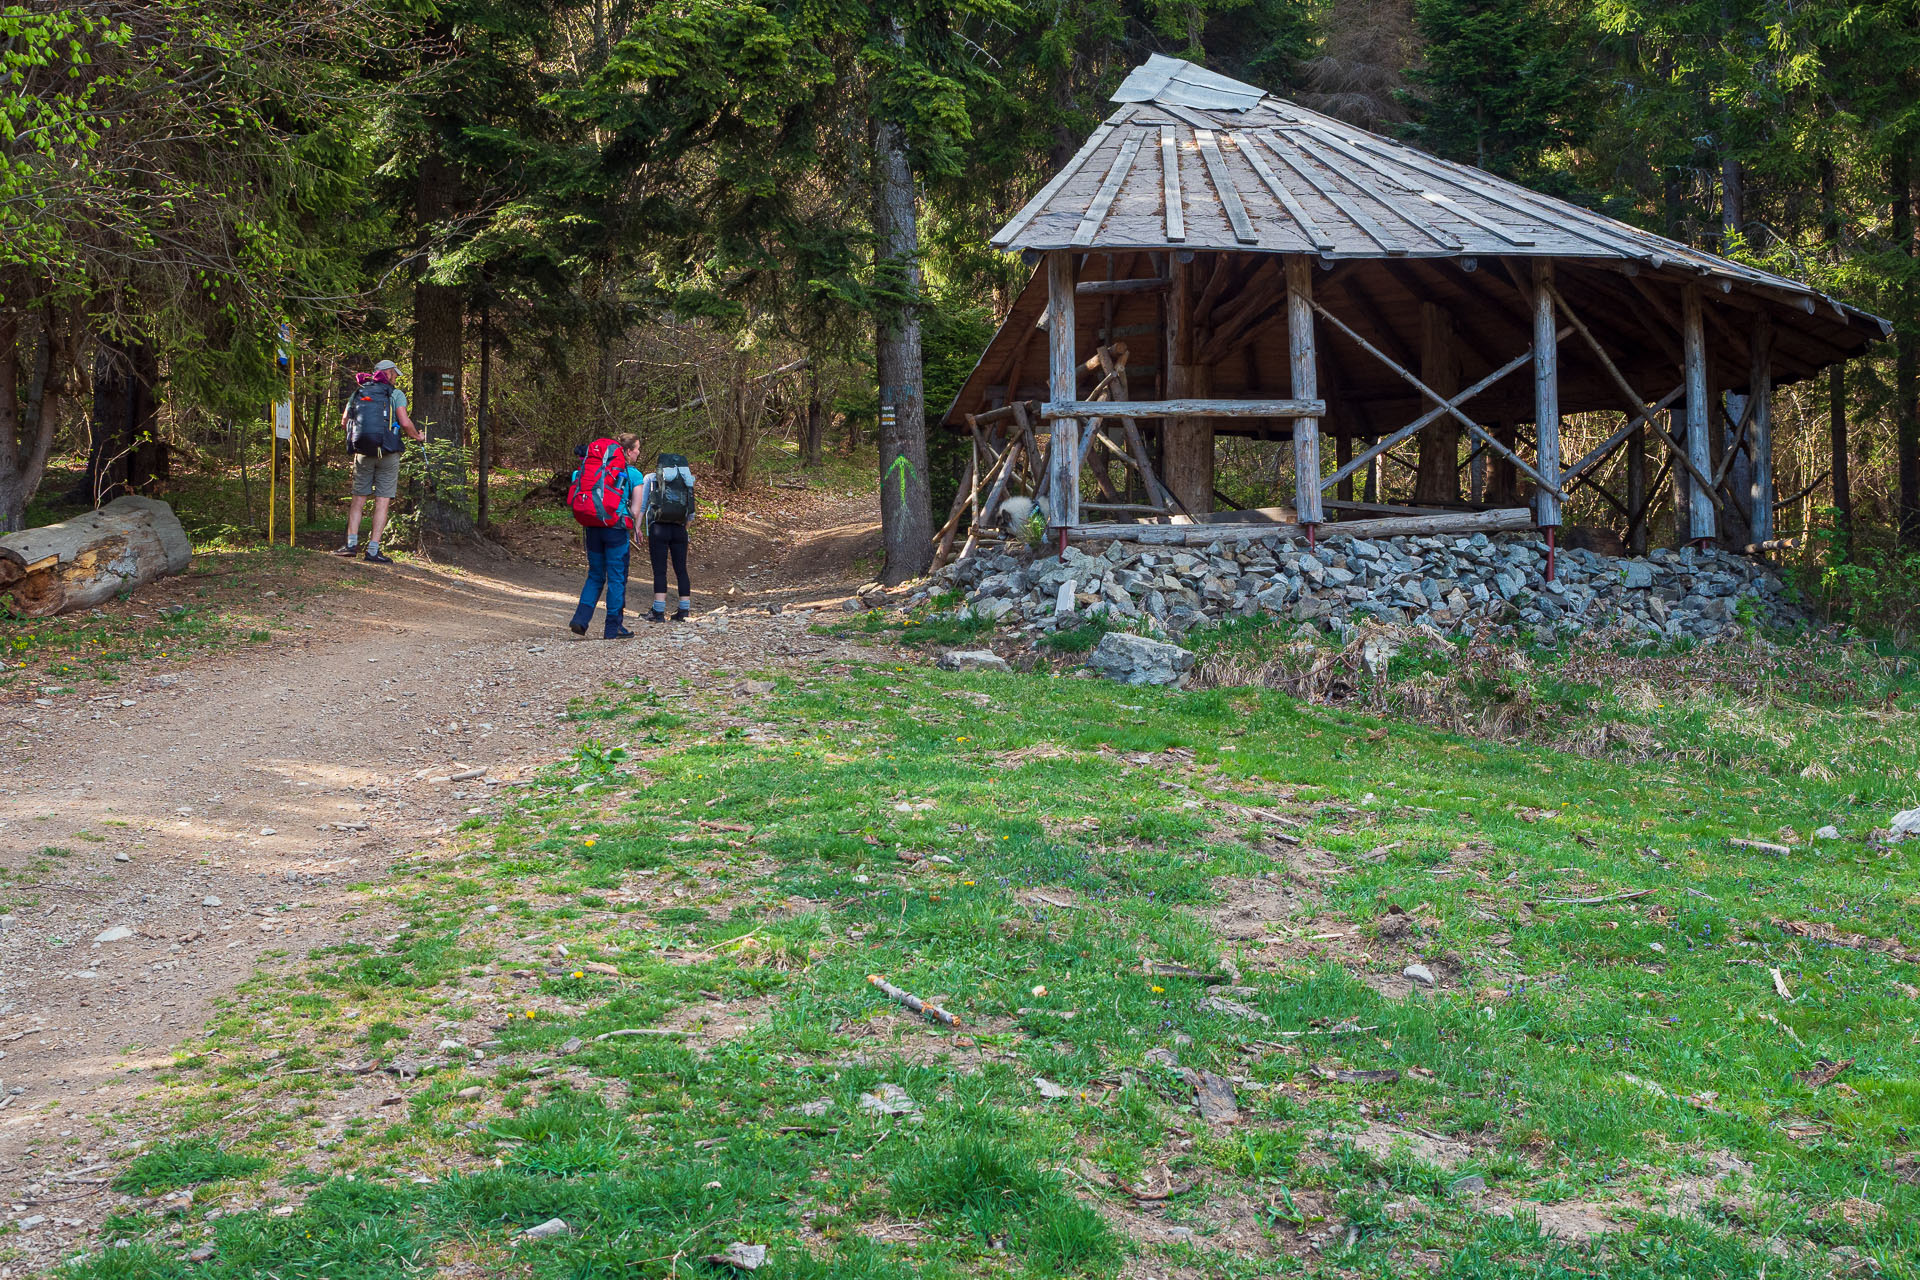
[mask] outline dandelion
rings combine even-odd
[[[576,979],[584,978],[584,972],[580,970],[575,970],[571,976]]]
[[[972,880],[965,880],[961,883],[966,886],[973,886],[977,883]]]
[[[593,838],[587,838],[584,843],[585,847],[590,848],[596,846],[597,840]]]
[[[1153,994],[1165,994],[1165,988],[1154,984],[1150,989]]]
[[[534,1019],[536,1016],[536,1011],[529,1009],[524,1012],[524,1016],[529,1019]]]

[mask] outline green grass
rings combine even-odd
[[[1508,1277],[1826,1276],[1866,1255],[1889,1277],[1920,1276],[1920,1205],[1911,1146],[1920,1122],[1920,967],[1850,938],[1920,949],[1916,850],[1864,838],[1920,792],[1920,678],[1911,659],[1856,650],[1758,648],[1645,661],[1646,690],[1608,653],[1406,654],[1393,679],[1314,706],[1262,687],[1170,692],[1037,675],[949,675],[891,660],[845,674],[793,672],[756,710],[758,733],[719,729],[695,698],[660,742],[618,753],[658,729],[659,708],[621,688],[574,708],[582,748],[372,892],[409,923],[396,940],[342,947],[248,984],[161,1093],[187,1131],[261,1104],[230,1148],[272,1160],[278,1190],[259,1177],[186,1228],[220,1250],[197,1270],[129,1220],[134,1245],[77,1265],[75,1276],[357,1275],[466,1259],[544,1277],[712,1275],[698,1259],[736,1240],[768,1244],[770,1274],[809,1276],[1112,1276],[1135,1254],[1151,1274]],[[286,1071],[432,1053],[447,1033],[485,1048],[390,1086],[406,1103],[338,1121],[332,1098],[355,1077]],[[1373,708],[1445,718],[1525,694],[1539,710],[1510,744],[1367,714]],[[1238,1079],[1239,1124],[1207,1124],[1167,1050],[1186,1068]],[[960,1015],[957,1029],[918,1020],[867,983],[875,973]],[[1610,1217],[1615,1236],[1574,1243],[1541,1232],[1572,1204]],[[1271,639],[1235,633],[1208,641],[1255,666]],[[573,1234],[509,1247],[514,1232],[557,1215]],[[885,1083],[914,1100],[902,1117],[862,1105]],[[1219,984],[1142,970],[1142,957],[1228,978]],[[1440,989],[1396,994],[1412,962],[1435,972]],[[1796,1077],[1822,1059],[1852,1064],[1823,1088]],[[1830,822],[1844,837],[1807,846],[1809,832]],[[687,1036],[596,1036],[665,1026]]]
[[[151,1196],[182,1188],[245,1176],[266,1167],[267,1160],[231,1153],[208,1140],[186,1139],[160,1145],[137,1156],[113,1181],[114,1188],[124,1193]]]

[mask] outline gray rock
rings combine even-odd
[[[110,943],[125,940],[134,936],[134,931],[128,926],[114,926],[103,931],[95,937],[94,942],[99,943]]]
[[[1195,657],[1190,651],[1173,644],[1119,632],[1107,632],[1089,655],[1087,665],[1106,678],[1130,685],[1163,685],[1175,683],[1181,674],[1191,669]]]
[[[1263,1024],[1271,1022],[1271,1017],[1243,1003],[1221,997],[1209,997],[1200,1001],[1198,1007],[1204,1010],[1220,1013],[1240,1020],[1257,1022]]]
[[[970,671],[987,670],[1004,672],[1010,670],[1009,664],[1001,657],[989,650],[954,650],[941,655],[936,664],[943,671]]]
[[[1814,833],[1815,837],[1819,839],[1834,840],[1841,839],[1842,835],[1838,828],[1832,825],[1826,825],[1817,829]]]
[[[1903,840],[1910,837],[1920,836],[1920,807],[1895,814],[1890,825],[1890,832],[1894,840]]]
[[[523,1239],[537,1240],[572,1235],[572,1228],[564,1220],[556,1217],[526,1229],[520,1234]]]
[[[721,1253],[704,1256],[704,1261],[745,1271],[755,1271],[764,1265],[768,1251],[766,1246],[735,1241],[731,1243]]]
[[[1425,986],[1432,987],[1436,985],[1435,976],[1429,968],[1422,964],[1415,963],[1407,966],[1403,969],[1403,976]]]
[[[911,1115],[918,1112],[919,1104],[903,1088],[890,1082],[882,1082],[874,1092],[860,1095],[860,1108],[869,1112],[891,1116]]]

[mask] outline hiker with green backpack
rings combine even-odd
[[[695,510],[695,477],[685,456],[673,453],[662,454],[656,470],[645,475],[641,488],[641,527],[646,528],[655,596],[650,616],[652,622],[666,621],[667,566],[670,558],[678,586],[678,607],[671,619],[684,622],[691,616],[690,583],[687,565],[688,539],[687,526]]]

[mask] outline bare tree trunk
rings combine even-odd
[[[927,573],[931,565],[932,553],[923,397],[921,332],[917,309],[920,291],[915,193],[904,128],[891,119],[874,121],[874,196],[878,285],[893,296],[876,315],[876,348],[880,411],[881,508],[886,559],[881,580],[892,586]],[[904,45],[904,30],[896,17],[887,36],[895,45]]]
[[[421,513],[424,526],[442,534],[460,536],[473,533],[472,522],[460,497],[466,479],[455,449],[463,435],[464,294],[459,288],[420,281],[415,285],[413,386],[409,414],[431,443],[439,445],[435,466],[430,470]],[[442,157],[430,155],[422,159],[417,194],[417,217],[423,228],[452,212],[459,196],[459,176]]]
[[[1849,447],[1844,362],[1836,362],[1828,370],[1829,423],[1832,478],[1831,482],[1835,519],[1842,555],[1850,557],[1852,552],[1853,516],[1849,468]],[[1837,169],[1830,157],[1822,156],[1819,165],[1824,236],[1833,261],[1838,262],[1840,230],[1837,206]]]
[[[97,506],[124,494],[146,492],[166,471],[163,446],[156,440],[157,408],[154,391],[159,375],[157,354],[149,342],[126,344],[103,338],[97,340],[88,466],[72,498]]]
[[[490,371],[491,349],[490,307],[483,305],[480,318],[480,388],[476,416],[476,526],[484,531],[488,524],[488,487],[491,444],[490,395]]]
[[[1895,311],[1895,370],[1893,391],[1898,479],[1897,527],[1902,545],[1920,549],[1920,331],[1920,306],[1916,306],[1916,287],[1910,275],[1899,286]],[[1902,139],[1888,159],[1893,238],[1897,251],[1909,257],[1915,256],[1914,155],[1912,139]]]
[[[1418,468],[1413,502],[1446,504],[1458,501],[1460,496],[1458,463],[1461,429],[1452,417],[1445,415],[1419,432]],[[1435,303],[1422,303],[1421,380],[1445,397],[1451,397],[1458,392],[1459,368],[1452,317]]]
[[[819,383],[815,360],[809,360],[807,372],[807,398],[805,410],[804,439],[802,454],[803,466],[812,469],[822,466],[824,416]]]

